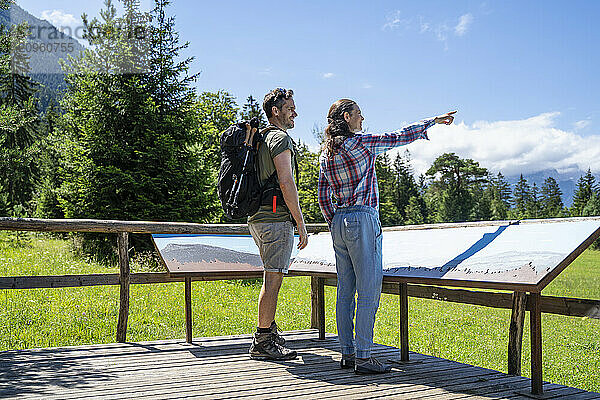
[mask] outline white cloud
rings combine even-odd
[[[259,74],[262,75],[271,75],[272,71],[272,67],[266,67],[259,71]]]
[[[41,18],[49,22],[53,25],[58,28],[70,27],[78,24],[78,20],[71,14],[66,13],[62,10],[44,10],[41,14]]]
[[[417,175],[425,172],[436,158],[444,153],[455,152],[460,158],[471,158],[493,172],[501,172],[508,176],[522,173],[526,174],[555,168],[559,173],[570,173],[590,169],[595,173],[600,172],[600,135],[582,136],[570,131],[561,130],[555,127],[555,120],[559,112],[541,114],[524,120],[504,121],[479,121],[469,125],[463,122],[448,126],[435,126],[429,130],[430,141],[419,140],[407,146],[413,157],[412,163]],[[404,151],[403,147],[396,151]]]
[[[334,77],[335,75],[334,73],[330,72],[325,72],[327,73],[323,73],[322,76],[325,79],[329,79]]]
[[[372,85],[368,83],[364,83],[362,86],[363,89],[370,89],[374,87]]]
[[[574,123],[574,126],[575,130],[579,130],[584,129],[589,126],[591,125],[591,121],[588,119],[584,120],[581,120]]]
[[[420,24],[419,22],[420,28],[420,34],[430,31],[431,27],[431,24],[428,22],[424,21],[422,17],[420,17]]]
[[[469,28],[473,21],[473,15],[469,13],[468,13],[461,16],[457,25],[455,26],[454,31],[457,36],[462,36],[466,34]]]
[[[382,26],[382,30],[394,30],[398,29],[402,27],[407,28],[411,21],[410,19],[405,19],[401,18],[401,11],[396,10],[390,14],[386,17],[387,22]]]

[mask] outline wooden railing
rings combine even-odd
[[[126,338],[129,303],[129,285],[134,284],[146,284],[176,282],[185,282],[186,341],[192,342],[191,287],[192,280],[246,279],[263,276],[260,272],[240,272],[189,277],[175,277],[166,272],[160,273],[130,273],[128,250],[128,235],[132,233],[159,234],[249,234],[247,225],[227,225],[130,221],[17,219],[1,217],[0,230],[48,232],[83,232],[116,233],[119,258],[119,273],[47,276],[24,276],[0,277],[0,289],[25,289],[94,286],[103,285],[120,285],[120,302],[116,338],[117,342],[124,342]],[[508,357],[508,374],[520,375],[523,329],[526,310],[535,316],[542,312],[567,316],[586,317],[600,319],[600,300],[547,296],[536,293],[479,291],[403,283],[384,277],[382,292],[401,296],[400,312],[401,354],[403,360],[408,360],[408,297],[414,297],[512,310],[509,332]],[[336,286],[335,274],[294,273],[289,274],[311,276],[311,328],[318,328],[321,340],[325,338],[325,286]],[[532,376],[532,392],[541,393],[541,363],[531,367],[536,370],[539,376]],[[327,231],[326,224],[309,224],[307,230],[312,233]],[[541,340],[541,332],[534,332],[542,325],[532,323],[532,340]],[[540,351],[536,358],[541,361],[541,342],[538,347],[532,344],[532,352]],[[416,226],[401,229],[421,229],[424,227]]]

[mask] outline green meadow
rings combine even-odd
[[[23,290],[0,290],[0,350],[107,343],[115,341],[118,306],[118,286],[100,286],[96,287]],[[410,350],[506,372],[507,368],[507,349],[510,311],[430,300],[410,298]],[[600,320],[543,314],[543,359],[545,380],[598,392],[600,387]],[[193,282],[193,299],[194,337],[250,333],[255,329],[257,296],[260,288],[260,281]],[[111,268],[73,255],[69,241],[60,239],[31,235],[24,244],[16,247],[8,233],[0,232],[0,276],[78,274],[116,272],[118,268]],[[127,341],[136,341],[185,338],[183,305],[184,289],[182,282],[168,284],[132,285]],[[542,293],[548,295],[600,299],[600,251],[587,250]],[[310,280],[306,278],[286,278],[281,292],[277,320],[283,330],[307,329],[310,325]],[[397,296],[383,294],[375,328],[375,342],[399,347],[398,314],[399,302]],[[335,333],[335,288],[326,287],[326,330]],[[529,327],[526,321],[523,344],[522,374],[529,377]],[[133,271],[148,270],[147,262],[143,259],[132,260]]]

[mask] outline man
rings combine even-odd
[[[294,127],[294,119],[297,115],[293,98],[293,91],[277,88],[265,95],[263,108],[270,124],[258,148],[257,160],[260,184],[264,187],[261,206],[258,212],[248,218],[249,230],[259,249],[264,268],[264,278],[258,301],[258,325],[250,350],[250,356],[255,359],[289,360],[296,357],[296,352],[285,347],[285,340],[279,336],[275,319],[278,295],[284,275],[288,269],[294,241],[294,229],[292,221],[295,222],[300,237],[298,249],[306,247],[308,238],[304,220],[300,208],[297,188],[294,179],[295,153],[294,142],[287,132]]]

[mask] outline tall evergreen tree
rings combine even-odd
[[[32,196],[34,182],[37,172],[35,161],[39,152],[36,145],[38,134],[37,100],[35,96],[38,86],[30,77],[29,57],[25,50],[29,29],[26,23],[9,26],[0,24],[0,189],[0,208],[4,209],[3,214],[9,214],[9,210],[17,207],[25,211]],[[0,9],[6,10],[10,8],[11,1],[0,1]]]
[[[474,206],[469,219],[484,221],[493,219],[493,210],[492,206],[493,194],[493,186],[488,177],[485,181],[472,184],[470,190],[474,200]]]
[[[423,213],[422,205],[418,198],[414,196],[411,196],[408,204],[405,208],[405,221],[404,219],[405,224],[414,225],[423,224],[427,222]]]
[[[392,167],[389,155],[386,152],[376,158],[375,165],[379,191],[380,213],[381,224],[388,226],[401,224],[402,218],[400,213],[396,205],[395,199],[397,194],[397,182],[395,173]]]
[[[79,60],[74,60],[67,79],[68,89],[62,104],[65,111],[65,140],[69,145],[65,156],[65,179],[61,189],[60,202],[67,217],[135,220],[208,221],[216,214],[216,204],[212,203],[214,187],[210,181],[210,171],[204,170],[198,160],[204,155],[195,152],[194,109],[195,94],[191,84],[196,76],[188,73],[191,58],[179,60],[179,54],[188,44],[180,45],[173,18],[166,16],[167,0],[156,0],[151,23],[140,14],[134,1],[124,2],[125,10],[124,16],[119,17],[111,1],[107,0],[98,20],[89,21],[84,17],[88,40],[92,45]],[[120,26],[129,29],[144,29],[148,36],[139,40],[124,40]],[[89,243],[107,255],[106,241]],[[112,34],[90,36],[91,26]],[[148,73],[131,73],[144,70]]]
[[[491,219],[496,220],[503,220],[507,219],[510,206],[511,190],[510,185],[505,179],[503,175],[499,172],[496,177],[488,176],[489,183],[486,189],[485,194],[489,199],[491,215]]]
[[[475,201],[474,197],[471,191],[473,185],[479,185],[485,181],[487,174],[487,170],[479,166],[477,162],[471,159],[461,159],[454,153],[445,153],[436,159],[426,174],[433,181],[429,188],[430,195],[428,196],[433,204],[437,204],[437,222],[451,222],[466,221],[472,218]]]
[[[208,172],[212,170],[214,177],[213,181],[216,188],[216,174],[219,168],[221,159],[220,148],[220,133],[235,122],[239,109],[232,95],[224,91],[218,91],[216,92],[204,92],[199,95],[193,107],[193,130],[195,138],[195,147],[200,155],[199,162],[201,162],[203,170]]]
[[[553,177],[547,177],[541,187],[540,200],[541,204],[540,205],[542,216],[546,218],[559,217],[563,209],[562,194],[560,187]]]
[[[513,217],[519,219],[523,219],[527,218],[527,206],[530,201],[530,187],[523,175],[521,174],[519,179],[514,188],[513,193],[513,202],[514,208],[512,212]]]
[[[298,165],[299,173],[298,192],[300,205],[305,221],[310,223],[325,222],[320,209],[318,201],[319,154],[311,152],[306,144],[299,143],[298,148]]]
[[[527,218],[538,218],[541,216],[540,195],[540,190],[537,186],[535,182],[531,185],[529,200],[526,206],[527,210]]]
[[[242,120],[249,120],[255,117],[258,118],[259,123],[259,127],[263,127],[267,125],[267,123],[262,107],[251,94],[246,100],[246,103],[242,106],[241,117]]]
[[[596,182],[595,178],[591,172],[591,169],[588,168],[586,174],[580,177],[575,190],[571,214],[575,216],[583,216],[583,210],[596,192],[597,192]]]
[[[410,199],[413,198],[419,208],[419,213],[424,221],[425,220],[426,212],[426,206],[418,185],[414,177],[411,163],[410,152],[406,149],[403,156],[398,152],[394,161],[393,167],[396,177],[397,184],[396,187],[395,204],[400,216],[403,221],[407,220],[407,208],[410,203]]]

